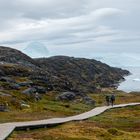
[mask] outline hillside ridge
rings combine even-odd
[[[101,88],[112,87],[116,87],[118,84],[120,80],[124,80],[124,75],[128,75],[130,73],[126,70],[123,70],[119,68],[118,68],[111,67],[99,61],[97,61],[93,59],[81,58],[77,58],[65,56],[56,56],[47,58],[43,58],[33,59],[23,53],[22,52],[15,49],[0,46],[0,75],[3,76],[9,77],[16,76],[21,76],[18,78],[24,78],[25,77],[33,83],[32,85],[37,86],[42,86],[50,90],[63,91],[67,91],[90,92],[97,90]]]

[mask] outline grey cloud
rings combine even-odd
[[[109,51],[113,49],[118,52],[121,50],[119,46],[126,48],[123,43],[130,45],[133,43],[139,45],[135,42],[139,42],[140,22],[139,18],[140,14],[139,6],[140,2],[139,0],[95,0],[11,0],[13,1],[5,0],[0,0],[0,21],[1,19],[0,28],[0,44],[11,44],[26,43],[32,41],[40,41],[47,42],[52,45],[71,45],[74,49],[75,45],[84,46],[86,42],[92,47],[96,45],[98,48],[105,49],[101,46],[112,46],[105,50]],[[87,51],[90,52],[90,50]]]
[[[126,37],[116,38],[111,41],[113,42],[125,43],[132,42],[140,42],[140,36],[135,36],[135,35],[132,37]]]
[[[85,0],[70,0],[72,1],[66,0],[58,0],[60,1],[54,0],[35,0],[37,1],[31,0],[14,0],[14,4],[17,9],[22,13],[24,17],[36,19],[47,18],[60,18],[78,16],[84,13],[85,11],[85,6],[87,3],[87,1]]]
[[[120,14],[123,12],[121,10],[113,8],[102,8],[104,9],[99,9],[91,12],[91,13],[80,16],[68,18],[58,19],[45,20],[37,21],[37,22],[33,20],[24,20],[28,22],[22,25],[22,23],[18,22],[19,23],[18,27],[21,23],[21,26],[18,30],[17,26],[14,27],[15,29],[16,30],[12,29],[12,31],[7,32],[4,34],[0,35],[1,37],[2,35],[3,39],[1,39],[3,43],[9,41],[7,42],[18,41],[18,42],[21,41],[21,42],[25,41],[25,42],[33,40],[44,40],[53,41],[51,42],[58,40],[58,43],[61,43],[61,40],[68,40],[63,42],[69,42],[69,37],[70,39],[71,37],[71,42],[75,42],[75,38],[77,37],[78,42],[84,42],[81,40],[93,40],[93,38],[109,34],[114,34],[114,31],[110,29],[106,28],[106,30],[100,30],[100,32],[96,30],[98,26],[99,21],[101,21],[104,17],[105,16],[106,18],[115,15]],[[95,33],[93,35],[91,32],[91,31]],[[80,36],[77,36],[77,35],[79,32]],[[90,36],[88,35],[86,34],[90,34]],[[82,38],[81,36],[82,34]]]

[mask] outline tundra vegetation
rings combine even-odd
[[[28,139],[35,140],[83,140],[139,140],[140,138],[140,106],[132,106],[134,107],[129,107],[114,109],[109,110],[102,114],[98,116],[90,118],[87,120],[82,121],[78,122],[71,122],[53,127],[52,127],[45,129],[38,129],[27,131],[20,131],[14,132],[8,140],[20,140],[24,139],[24,140]],[[139,93],[126,94],[121,92],[118,92],[116,96],[117,96],[116,104],[117,103],[140,102],[140,97]],[[105,93],[99,94],[90,95],[97,101],[97,106],[104,105],[104,99]]]
[[[99,61],[92,59],[78,58],[63,56],[58,56],[47,58],[33,59],[21,52],[17,50],[5,47],[0,47],[0,123],[36,120],[46,119],[56,117],[64,117],[79,114],[90,110],[96,107],[105,105],[105,99],[106,95],[114,93],[116,96],[116,104],[135,102],[140,102],[140,93],[133,93],[127,94],[121,91],[117,91],[116,88],[118,86],[119,82],[124,80],[124,76],[130,74],[129,71],[118,68],[111,67]],[[28,132],[14,132],[10,139],[22,139],[22,136],[29,140],[30,139],[66,139],[100,139],[105,138],[108,140],[112,138],[116,138],[128,136],[133,139],[139,137],[138,133],[138,125],[135,127],[135,123],[139,124],[139,120],[136,118],[140,117],[138,113],[139,111],[139,107],[134,107],[132,108],[126,108],[126,111],[122,109],[118,109],[115,116],[115,110],[112,110],[106,113],[83,122],[73,122],[45,130],[46,129],[40,129]],[[126,130],[126,129],[128,125],[130,125],[130,130]],[[123,118],[123,114],[127,114],[125,119]],[[114,121],[112,122],[111,118],[105,118],[111,116]],[[137,132],[130,132],[131,129]],[[137,117],[133,120],[133,115]],[[120,116],[117,115],[119,111]]]

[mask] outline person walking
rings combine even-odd
[[[113,107],[115,100],[115,95],[113,95],[115,94],[111,95],[110,99],[112,107]]]
[[[110,104],[110,96],[108,95],[106,95],[106,103],[108,107]]]
[[[35,94],[35,101],[38,102],[39,100],[39,95],[37,91]]]

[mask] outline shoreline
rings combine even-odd
[[[117,90],[119,90],[123,91],[127,93],[136,92],[140,92],[140,81],[136,80],[133,79],[140,79],[140,74],[139,73],[140,67],[123,67],[123,69],[127,69],[130,73],[130,74],[124,77],[126,79],[124,81],[120,82],[118,88],[117,86]]]

